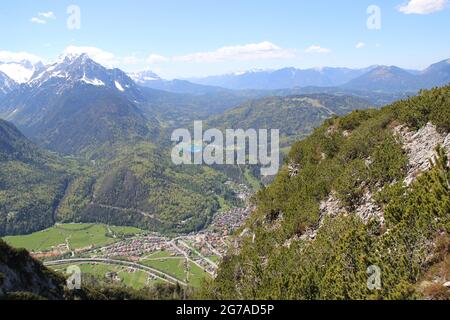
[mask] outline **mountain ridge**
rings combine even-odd
[[[216,278],[204,287],[200,297],[207,299],[245,299],[330,300],[439,299],[448,300],[450,293],[447,286],[450,206],[449,174],[450,130],[450,86],[423,91],[417,96],[396,102],[379,110],[355,111],[345,116],[329,119],[307,138],[293,145],[283,168],[270,186],[258,193],[253,202],[257,207],[235,238],[234,244],[221,264]],[[382,285],[374,289],[368,284],[374,269],[381,273]]]
[[[82,152],[88,152],[106,143],[111,144],[128,139],[143,138],[158,126],[157,120],[144,116],[138,106],[144,99],[139,87],[123,72],[117,69],[107,69],[91,60],[87,55],[79,55],[70,58],[66,57],[59,62],[49,65],[34,74],[29,82],[6,95],[0,107],[0,113],[4,114],[6,119],[15,123],[27,136],[49,148],[67,154],[72,154]]]
[[[272,90],[302,87],[341,87],[355,89],[359,89],[363,88],[373,90],[372,87],[376,90],[380,90],[388,92],[409,91],[414,92],[420,89],[428,89],[435,86],[440,86],[448,84],[450,71],[446,68],[448,64],[448,59],[434,64],[422,71],[404,69],[393,66],[385,66],[375,65],[365,68],[360,69],[342,68],[329,68],[331,67],[303,69],[288,68],[266,71],[256,71],[244,72],[236,74],[229,74],[199,78],[192,78],[186,79],[192,82],[204,85],[212,85],[237,90],[241,89]],[[386,73],[380,72],[389,68],[393,75],[398,75],[397,79],[401,82],[398,86],[394,81],[376,85],[386,77]],[[371,73],[375,75],[378,71],[380,74],[371,81],[365,83],[366,88],[359,82],[368,78]]]

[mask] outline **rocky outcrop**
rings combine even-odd
[[[26,292],[31,294],[49,299],[55,299],[57,300],[64,299],[64,288],[65,280],[45,267],[39,262],[35,260],[24,250],[13,249],[0,239],[0,273],[1,277],[0,286],[0,296],[21,292]]]
[[[370,191],[366,191],[360,202],[361,204],[357,206],[354,212],[366,223],[371,219],[374,218],[378,219],[380,222],[384,223],[384,217],[382,209],[377,205],[373,199],[373,195]],[[348,210],[343,206],[338,198],[332,193],[325,201],[322,201],[320,205],[321,219],[320,226],[326,216],[336,217],[340,214],[349,214]]]
[[[450,134],[443,134],[439,133],[434,125],[430,123],[429,123],[417,131],[411,131],[407,126],[398,126],[394,128],[395,135],[399,138],[408,157],[408,166],[407,175],[404,181],[408,187],[417,177],[421,172],[428,171],[431,167],[430,159],[432,162],[436,155],[436,148],[440,145],[444,147],[449,151],[450,149]]]
[[[292,162],[291,161],[288,165],[289,177],[292,178],[298,176],[300,169],[300,165],[296,163]]]
[[[409,186],[421,173],[431,169],[433,163],[436,156],[436,148],[439,146],[445,147],[448,153],[450,150],[450,133],[441,134],[433,124],[429,123],[417,131],[411,131],[407,126],[398,126],[393,129],[393,133],[402,145],[407,155],[408,160],[407,175],[404,181],[405,185]],[[283,247],[290,247],[293,242],[300,241],[309,241],[315,239],[318,231],[323,224],[327,216],[333,218],[342,215],[346,215],[350,214],[349,210],[345,207],[333,191],[328,197],[320,203],[320,216],[319,223],[311,229],[307,229],[301,236],[297,235],[285,241]],[[352,212],[361,218],[366,224],[375,217],[382,225],[385,222],[383,210],[373,199],[374,194],[367,188],[358,205]],[[294,163],[288,163],[289,175],[291,178],[297,176],[301,169],[299,165]],[[365,160],[367,167],[371,167],[372,161],[370,158]],[[378,186],[380,191],[384,186]],[[348,136],[348,133],[343,136]]]
[[[394,133],[399,140],[408,157],[408,162],[407,175],[404,182],[407,187],[423,172],[430,170],[436,155],[436,147],[442,146],[450,152],[450,134],[445,134],[439,133],[433,124],[429,123],[417,131],[411,131],[407,126],[398,126],[393,129]],[[377,218],[380,222],[384,223],[384,215],[382,209],[374,202],[372,192],[367,190],[354,212],[366,223],[373,218]],[[347,210],[341,203],[335,194],[330,194],[328,198],[321,202],[320,207],[321,217],[319,226],[327,215],[333,217],[343,214],[349,214]],[[366,162],[368,166],[372,163],[369,158]],[[313,233],[307,237],[315,237]]]
[[[361,201],[361,205],[359,205],[356,209],[356,214],[365,222],[367,222],[373,218],[374,218],[378,219],[382,224],[384,221],[384,215],[382,209],[377,205],[373,199],[373,195],[371,191],[367,191],[364,195]]]
[[[339,199],[338,200],[334,193],[329,195],[328,199],[325,200],[320,203],[320,224],[321,226],[326,216],[334,217],[340,214],[346,214],[347,210],[343,207]]]

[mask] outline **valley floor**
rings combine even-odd
[[[27,249],[33,257],[38,259],[51,268],[65,275],[69,267],[76,266],[85,274],[117,283],[136,289],[140,289],[160,283],[178,284],[184,286],[199,287],[204,279],[210,279],[214,277],[220,260],[224,256],[230,245],[230,235],[242,226],[244,222],[251,212],[251,206],[231,208],[217,213],[208,228],[197,233],[169,237],[156,233],[152,233],[133,227],[123,227],[100,224],[58,224],[45,230],[28,235],[3,237],[5,241],[13,247]],[[240,197],[247,200],[251,196],[248,188],[241,186]]]

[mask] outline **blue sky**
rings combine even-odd
[[[278,68],[291,66],[303,68],[329,66],[364,67],[375,64],[396,65],[407,68],[424,68],[430,64],[450,57],[450,11],[448,0],[357,0],[316,0],[312,1],[296,0],[220,0],[130,0],[124,1],[88,0],[2,0],[0,6],[0,60],[13,59],[31,54],[49,61],[54,60],[62,51],[86,50],[100,62],[129,71],[151,69],[167,78],[200,76],[262,68]],[[368,13],[367,9],[371,4],[381,8],[381,29],[375,30],[367,28]],[[67,9],[69,5],[77,5],[80,9],[80,29],[70,30],[67,26]]]

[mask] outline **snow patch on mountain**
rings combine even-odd
[[[105,83],[102,81],[96,78],[94,79],[90,79],[85,76],[79,81],[84,82],[84,83],[96,86],[105,86]]]
[[[123,92],[125,91],[121,84],[117,81],[115,81],[115,85],[118,90],[122,92]]]

